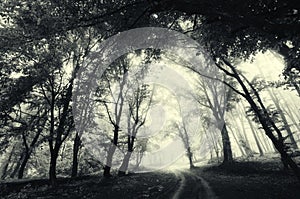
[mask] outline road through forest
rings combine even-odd
[[[179,179],[180,177],[180,185],[179,187],[174,194],[172,198],[173,199],[215,199],[217,198],[209,185],[200,175],[201,174],[191,171],[180,171],[176,172],[176,174]]]

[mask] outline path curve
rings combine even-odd
[[[195,172],[190,171],[182,171],[176,174],[177,177],[181,179],[180,185],[178,189],[177,189],[172,198],[173,199],[217,199],[216,195],[214,193],[208,183],[208,182],[203,179],[200,175]]]

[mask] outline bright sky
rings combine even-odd
[[[246,72],[246,77],[250,80],[258,76],[270,81],[279,80],[279,76],[281,75],[284,68],[284,61],[282,57],[278,54],[272,51],[267,51],[264,53],[258,53],[254,58],[253,62],[249,61],[241,63],[238,67],[240,69]]]

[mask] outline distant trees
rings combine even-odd
[[[148,146],[149,138],[145,137],[146,138],[139,138],[138,142],[135,145],[135,150],[134,148],[135,154],[136,154],[134,158],[135,158],[135,162],[134,169],[139,169],[140,166],[146,152],[148,148]]]
[[[211,111],[214,118],[217,123],[216,126],[221,132],[223,153],[223,163],[229,163],[233,161],[231,145],[228,131],[227,126],[225,119],[225,112],[229,110],[232,103],[229,101],[232,100],[232,90],[219,82],[205,77],[199,77],[203,80],[199,80],[197,87],[198,91],[194,95],[195,100],[199,103],[199,105],[207,108]]]
[[[260,123],[266,134],[270,138],[276,149],[277,149],[281,156],[283,163],[290,166],[298,178],[300,179],[300,170],[295,162],[288,154],[286,150],[286,146],[284,142],[281,130],[277,126],[273,118],[272,119],[272,114],[265,106],[257,90],[253,85],[246,77],[239,73],[236,69],[231,63],[224,59],[219,62],[216,62],[216,66],[227,75],[235,79],[238,83],[242,90],[242,91],[232,88],[235,92],[242,96],[249,104],[251,109],[255,114],[256,119]],[[228,67],[228,71],[226,68],[224,67]],[[231,85],[226,84],[229,86]]]
[[[286,62],[286,66],[284,72],[287,87],[294,89],[299,94],[299,49],[299,37],[295,36],[299,34],[299,10],[294,1],[280,1],[272,2],[265,0],[255,2],[251,1],[240,2],[236,1],[181,1],[176,1],[162,0],[152,4],[153,12],[168,11],[174,10],[182,12],[189,16],[189,20],[193,22],[193,26],[188,30],[188,34],[203,43],[212,54],[214,56],[225,58],[230,60],[235,58],[240,59],[248,59],[251,55],[255,54],[259,51],[264,51],[270,49],[282,55]],[[231,74],[225,72],[228,77]]]
[[[272,90],[270,87],[268,90],[268,92],[275,106],[277,112],[283,125],[282,126],[282,130],[285,130],[287,132],[287,136],[283,139],[287,139],[287,137],[290,141],[290,146],[295,149],[298,149],[298,146],[296,141],[294,137],[294,133],[291,128],[286,116],[285,115],[281,106],[278,98]]]
[[[193,154],[191,146],[191,140],[190,132],[188,132],[187,121],[187,117],[185,116],[181,116],[181,121],[173,124],[176,131],[177,131],[178,135],[182,141],[185,149],[186,151],[186,156],[188,157],[189,163],[191,169],[194,168],[193,159]]]

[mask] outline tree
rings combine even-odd
[[[194,97],[201,107],[203,106],[211,110],[213,116],[218,123],[216,124],[221,133],[222,138],[223,154],[223,163],[229,163],[233,161],[231,145],[229,136],[225,119],[225,112],[230,109],[232,104],[228,101],[233,99],[232,94],[232,90],[219,82],[206,78],[198,81],[198,88],[200,90],[196,92],[199,94],[194,95]]]
[[[129,111],[127,117],[127,151],[120,167],[118,173],[119,176],[125,175],[126,171],[127,171],[130,159],[131,156],[135,148],[135,143],[139,129],[145,124],[149,108],[150,108],[152,101],[153,91],[149,90],[149,85],[138,82],[142,80],[138,79],[137,80],[134,84],[132,84],[133,88],[134,89],[128,92],[127,99],[128,107]]]
[[[222,1],[194,0],[190,1],[186,0],[160,0],[152,2],[152,12],[169,11],[179,11],[189,15],[194,23],[192,33],[195,29],[197,35],[193,34],[197,37],[201,34],[202,39],[213,53],[224,56],[243,57],[249,57],[249,55],[254,53],[258,50],[275,49],[286,58],[287,62],[286,72],[294,68],[299,71],[299,67],[296,62],[299,62],[299,37],[297,37],[300,28],[299,17],[299,11],[296,0],[285,1],[281,0],[275,2],[267,0],[254,1],[250,0],[243,1]]]
[[[238,93],[247,100],[251,108],[255,114],[259,122],[264,130],[266,134],[271,140],[275,147],[278,151],[284,164],[290,166],[300,181],[300,169],[290,156],[288,155],[281,131],[279,130],[271,116],[271,114],[264,105],[258,92],[252,84],[246,77],[239,73],[231,63],[224,59],[221,61],[223,62],[215,63],[217,67],[221,70],[227,75],[235,79],[239,84],[242,89],[242,93],[238,90],[231,87],[234,91]],[[224,69],[224,65],[230,69],[228,70]],[[231,86],[226,83],[229,87]],[[254,96],[251,95],[252,92]],[[273,133],[275,131],[276,135]]]
[[[180,123],[175,123],[173,124],[176,130],[184,145],[184,147],[186,150],[186,154],[189,160],[190,169],[194,168],[193,159],[193,155],[191,147],[190,137],[188,133],[187,126],[187,118],[186,118],[182,116],[181,121]]]
[[[54,45],[49,50],[57,54],[56,58],[60,60],[60,66],[56,66],[50,74],[46,82],[40,85],[41,91],[49,109],[49,120],[48,129],[49,133],[47,137],[50,151],[50,160],[49,177],[52,185],[56,185],[56,169],[58,154],[63,143],[74,129],[74,119],[72,113],[72,97],[75,78],[87,54],[93,46],[93,41],[94,39],[92,31],[88,30],[86,31],[79,31],[61,41],[65,45],[59,46],[54,46],[55,43],[51,44]],[[71,62],[71,74],[68,74],[63,66],[65,64],[69,61]],[[64,64],[63,59],[65,57],[67,61]],[[66,50],[67,53],[65,54],[62,50]],[[67,45],[70,41],[72,45]],[[53,65],[57,63],[49,63]],[[76,161],[76,156],[73,160]],[[62,49],[58,48],[62,46]]]
[[[28,125],[29,127],[22,128],[22,132],[20,132],[22,136],[23,145],[25,148],[21,154],[20,160],[15,168],[14,172],[10,176],[13,177],[17,171],[18,173],[18,179],[22,179],[23,177],[25,168],[30,157],[33,151],[36,147],[38,145],[43,141],[39,139],[41,135],[43,130],[43,126],[46,124],[46,120],[45,116],[47,115],[48,111],[47,109],[42,111],[41,115],[39,109],[37,114],[32,116],[32,118],[29,122],[28,124],[24,123],[22,124],[24,125]],[[30,132],[35,132],[35,134],[31,140],[30,145],[28,142],[29,137],[27,134]]]
[[[136,153],[135,162],[136,162],[135,165],[134,169],[138,169],[139,168],[146,151],[147,151],[147,148],[149,140],[148,138],[140,138],[136,144],[135,145],[135,149],[134,149]]]
[[[104,113],[104,116],[100,116],[104,120],[108,121],[112,128],[113,134],[110,145],[108,152],[107,150],[106,162],[104,170],[104,176],[109,177],[114,154],[116,150],[116,148],[123,144],[119,142],[120,137],[119,133],[121,130],[126,128],[128,134],[126,136],[127,150],[128,154],[125,157],[122,168],[125,168],[120,173],[121,176],[127,169],[129,160],[134,147],[135,138],[138,131],[144,124],[146,119],[147,111],[150,106],[147,102],[151,103],[148,98],[149,96],[148,85],[142,83],[144,77],[147,72],[147,66],[151,61],[159,58],[158,52],[152,49],[141,49],[122,56],[113,62],[105,71],[97,87],[96,102],[99,103],[102,108],[100,115]],[[133,62],[138,60],[139,64],[137,65]]]
[[[125,98],[127,94],[128,89],[126,88],[126,84],[128,80],[129,63],[129,58],[123,57],[114,62],[103,74],[103,78],[100,83],[97,89],[97,97],[96,101],[102,106],[104,107],[106,115],[110,124],[112,125],[113,129],[113,134],[107,155],[103,174],[106,178],[111,176],[110,172],[114,154],[116,149],[119,144],[119,134],[121,121],[125,104]],[[113,83],[117,84],[117,89],[118,89],[116,98],[113,89]],[[112,104],[112,106],[109,105]]]
[[[76,131],[75,136],[73,143],[73,155],[72,166],[72,170],[71,177],[77,177],[78,171],[78,154],[81,146],[81,142],[82,143],[80,138],[79,133],[78,134]]]
[[[269,95],[270,95],[277,110],[283,124],[283,129],[285,129],[288,135],[286,137],[287,139],[288,137],[291,143],[291,147],[295,149],[299,149],[298,148],[296,141],[294,137],[294,132],[292,132],[292,131],[285,115],[282,108],[281,108],[278,97],[275,94],[271,89],[268,89]]]
[[[77,69],[80,67],[80,61],[84,56],[83,49],[89,50],[87,42],[76,45],[77,41],[86,41],[86,29],[95,31],[93,36],[107,38],[121,31],[136,27],[142,27],[152,25],[172,28],[189,34],[206,46],[211,54],[220,58],[225,64],[226,69],[216,63],[219,68],[228,76],[233,77],[238,83],[241,90],[233,89],[247,100],[257,119],[283,158],[293,169],[297,173],[297,168],[291,159],[286,155],[284,139],[272,116],[273,112],[264,105],[255,86],[245,78],[226,60],[239,59],[247,59],[258,51],[273,50],[284,56],[286,61],[285,75],[288,86],[292,86],[299,94],[299,21],[299,8],[296,0],[285,1],[281,0],[276,1],[262,0],[254,1],[250,0],[242,1],[173,0],[141,1],[137,0],[105,1],[92,0],[88,1],[54,1],[50,0],[42,1],[21,1],[12,0],[1,3],[0,38],[0,71],[1,97],[0,106],[1,128],[5,135],[1,138],[1,149],[7,149],[7,141],[14,142],[13,135],[7,131],[9,123],[15,122],[17,118],[10,118],[17,106],[32,98],[32,92],[36,89],[43,92],[44,98],[41,102],[49,111],[41,120],[22,117],[26,122],[21,124],[20,139],[25,147],[24,158],[31,150],[31,144],[36,145],[35,134],[39,140],[39,131],[38,126],[44,123],[44,118],[49,117],[50,122],[46,122],[42,133],[49,132],[47,137],[51,153],[50,179],[55,179],[56,160],[64,139],[73,125],[71,96]],[[68,76],[59,89],[61,72],[66,64],[68,60],[74,63],[72,77]],[[186,31],[178,24],[185,19],[191,21],[192,27]],[[74,135],[74,169],[76,166],[77,148],[80,141]],[[18,145],[7,158],[12,160],[19,149]],[[30,129],[34,130],[33,134],[28,134]],[[231,86],[228,82],[224,82],[227,86]],[[119,127],[115,125],[117,133]],[[286,121],[284,126],[289,127]],[[119,123],[114,119],[114,124]],[[153,13],[159,13],[154,17]]]
[[[62,92],[60,85],[61,82],[56,81],[55,73],[49,80],[48,84],[42,85],[41,88],[43,90],[44,96],[50,110],[49,117],[50,117],[49,128],[48,141],[50,152],[50,160],[49,177],[52,185],[55,185],[56,181],[56,166],[60,148],[68,136],[73,127],[73,122],[71,114],[70,104],[73,84],[73,82],[71,82],[64,91],[65,96],[61,96],[58,94]],[[64,100],[65,102],[61,104],[58,103],[59,100]],[[58,112],[55,110],[59,110]],[[58,120],[55,118],[59,118]]]
[[[253,135],[255,142],[259,151],[260,156],[263,156],[264,154],[262,147],[258,139],[257,131],[256,131],[252,122],[249,117],[246,116],[247,121],[250,126],[251,131]],[[246,111],[244,107],[243,108],[243,112],[246,113]]]

